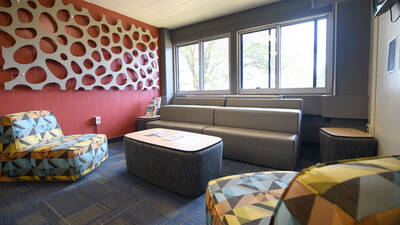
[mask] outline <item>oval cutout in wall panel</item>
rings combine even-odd
[[[133,59],[132,55],[128,52],[125,52],[123,58],[125,63],[128,64],[132,63]]]
[[[38,84],[43,82],[47,79],[47,75],[44,69],[40,67],[36,66],[27,70],[26,75],[25,73],[25,78],[29,83],[34,84]]]
[[[146,43],[150,41],[150,36],[146,34],[143,34],[142,36],[142,40]]]
[[[147,50],[147,46],[145,44],[141,43],[137,43],[136,47],[138,47],[136,48],[143,52],[146,52]]]
[[[120,41],[120,36],[118,34],[114,33],[113,32],[112,37],[114,43],[119,43]]]
[[[97,47],[97,43],[96,42],[92,40],[88,40],[88,45],[92,48],[96,48]]]
[[[92,52],[91,56],[93,57],[91,58],[98,62],[102,61],[101,60],[101,55],[100,54],[97,50],[93,52]]]
[[[6,12],[0,11],[0,26],[7,26],[11,25],[13,20],[10,14]]]
[[[66,37],[63,35],[58,35],[57,37],[57,41],[61,44],[65,46],[66,44],[67,46],[68,41]]]
[[[51,54],[57,51],[57,46],[55,42],[51,39],[48,37],[44,37],[40,39],[40,43],[39,44],[40,48],[44,53]]]
[[[37,33],[35,29],[31,28],[18,28],[15,30],[15,34],[20,37],[26,39],[32,39],[36,37]]]
[[[92,26],[90,26],[87,30],[87,32],[91,37],[96,38],[99,36],[100,32],[100,30],[98,26],[94,25]]]
[[[122,52],[122,48],[119,46],[115,46],[111,48],[111,51],[115,54],[120,54]]]
[[[33,9],[36,9],[37,7],[36,3],[33,1],[27,1],[28,5]]]
[[[96,67],[95,73],[97,76],[101,76],[101,75],[105,74],[106,70],[106,68],[104,66],[100,65],[97,69]]]
[[[58,20],[62,21],[63,22],[68,22],[70,18],[70,14],[67,10],[63,9],[61,11],[60,9],[57,13],[57,16]]]
[[[74,73],[78,74],[82,74],[83,71],[82,70],[78,63],[74,62],[76,61],[71,61],[71,68],[74,72]]]
[[[52,59],[46,59],[46,63],[47,67],[56,78],[60,79],[64,79],[67,77],[68,73],[68,72],[65,66],[57,61]]]
[[[144,55],[144,54],[140,56],[139,60],[139,64],[143,66],[147,65],[148,63],[148,59],[147,55]]]
[[[157,46],[155,42],[151,42],[149,45],[150,50],[154,51],[154,49],[155,51]]]
[[[47,8],[52,8],[54,6],[55,2],[55,0],[38,0],[39,3],[43,6]]]
[[[33,18],[33,16],[31,12],[26,9],[23,8],[19,8],[17,12],[18,18],[21,23],[28,23],[32,22]]]
[[[140,36],[139,32],[135,31],[136,32],[133,32],[132,36],[133,40],[138,41]]]
[[[87,26],[89,23],[89,17],[84,15],[75,15],[74,18],[75,22],[79,25],[83,26]]]
[[[71,25],[66,25],[64,29],[65,33],[75,38],[81,38],[83,35],[83,31],[79,28],[75,26]]]
[[[110,74],[106,76],[101,79],[101,83],[104,85],[110,84],[113,80],[113,75]]]
[[[76,42],[71,45],[70,50],[71,54],[78,57],[84,56],[86,53],[86,49],[84,45],[80,42]]]
[[[119,85],[125,85],[127,82],[127,78],[125,74],[121,73],[117,76],[116,81],[116,83]]]
[[[120,71],[122,67],[122,63],[121,59],[117,58],[115,59],[114,59],[110,66],[112,71],[115,72],[116,72]]]
[[[127,68],[127,74],[129,77],[133,82],[137,82],[138,79],[138,75],[135,70],[131,69],[132,68]]]
[[[102,32],[105,33],[109,33],[110,31],[109,27],[107,25],[103,24],[102,23],[101,28]]]
[[[11,5],[11,0],[1,0],[0,3],[0,7],[6,8],[10,8],[12,4]]]
[[[85,85],[90,86],[88,85],[93,85],[96,81],[96,80],[92,75],[89,74],[85,75],[82,79],[82,83]]]
[[[65,53],[61,53],[60,56],[61,59],[63,60],[67,60],[68,58],[66,54]]]
[[[92,69],[94,65],[92,61],[93,60],[87,59],[85,59],[83,63],[86,68],[88,69]]]
[[[133,43],[131,39],[128,35],[124,35],[123,39],[123,43],[124,45],[127,49],[131,49],[133,47]]]
[[[110,41],[108,37],[106,36],[102,36],[100,40],[100,41],[103,46],[108,46],[110,43]]]
[[[111,58],[111,53],[107,50],[103,48],[101,49],[104,59],[106,60],[110,60]]]
[[[32,63],[36,60],[37,56],[37,52],[35,47],[32,45],[25,45],[16,50],[14,54],[14,61],[20,64],[28,64]]]
[[[49,33],[53,33],[57,32],[58,28],[57,24],[54,19],[50,14],[45,12],[46,13],[41,13],[39,17],[39,25],[41,29]]]

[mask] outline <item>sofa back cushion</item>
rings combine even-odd
[[[360,159],[339,161],[335,163],[321,164],[305,169],[294,178],[284,192],[276,209],[273,225],[285,225],[300,224],[304,225],[313,224],[324,224],[328,225],[341,224],[376,224],[374,225],[383,224],[389,225],[400,224],[400,181],[399,177],[400,169],[400,156],[387,156],[383,157],[367,158]]]
[[[229,107],[247,107],[268,108],[274,108],[293,109],[298,109],[302,110],[303,106],[303,100],[301,99],[253,99],[233,98],[227,98],[226,102],[226,106]]]
[[[236,127],[237,128],[254,129],[270,131],[289,133],[297,134],[299,131],[301,116],[301,111],[293,109],[274,109],[252,108],[225,107],[223,108],[216,108],[215,110],[214,125],[217,126]]]
[[[11,114],[0,117],[0,152],[8,153],[13,152],[21,152],[43,142],[47,142],[63,136],[61,129],[53,113],[46,111],[29,111],[19,113]]]
[[[214,97],[216,98],[209,97],[205,98],[201,97],[174,97],[173,102],[173,104],[178,105],[195,105],[214,106],[224,106],[225,104],[225,97]]]
[[[160,112],[160,119],[162,120],[173,121],[193,123],[208,124],[213,125],[213,112],[215,107],[207,106],[202,106],[180,105],[167,105],[161,107]]]

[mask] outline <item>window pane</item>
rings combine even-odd
[[[204,90],[229,90],[229,40],[230,39],[226,38],[216,40],[204,42]]]
[[[281,27],[281,88],[313,88],[314,54],[314,21],[292,25]]]
[[[317,29],[317,42],[318,40],[317,47],[317,87],[325,87],[326,71],[326,64],[327,44],[327,19],[320,19],[322,20],[318,20]]]
[[[276,34],[276,29],[271,29],[262,31],[245,34],[242,35],[242,83],[243,89],[250,89],[275,88],[275,58],[276,54],[275,50]],[[271,76],[271,82],[269,81]]]
[[[199,90],[199,44],[192,44],[194,45],[183,46],[178,48],[179,60],[178,64],[179,72],[179,91],[192,91]]]

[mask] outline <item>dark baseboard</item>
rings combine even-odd
[[[123,141],[123,136],[118,136],[120,137],[116,137],[108,139],[108,143],[112,143],[119,142]]]

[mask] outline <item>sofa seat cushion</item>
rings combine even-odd
[[[206,128],[212,126],[208,124],[190,123],[185,122],[169,121],[162,120],[160,121],[156,121],[148,122],[147,125],[147,129],[156,128],[162,128],[180,130],[185,131],[198,133],[202,133],[202,130]]]
[[[400,156],[383,156],[385,157],[364,158],[319,164],[304,170],[296,176],[288,186],[281,198],[276,209],[273,225],[312,225],[316,224],[331,225],[396,225],[400,224]]]
[[[258,130],[217,126],[204,128],[203,133],[206,134],[220,137],[223,139],[224,145],[223,156],[227,158],[253,163],[270,167],[291,170],[295,170],[297,159],[296,147],[298,136],[295,134]]]
[[[206,217],[208,225],[232,224],[269,224],[275,208],[284,190],[289,183],[295,176],[297,172],[291,172],[276,171],[272,172],[262,172],[243,174],[225,177],[210,181],[206,190]]]
[[[7,181],[75,181],[80,177],[90,172],[98,166],[103,161],[108,157],[107,144],[107,139],[105,135],[99,134],[86,134],[82,135],[75,135],[56,138],[48,142],[44,142],[36,145],[22,152],[0,153],[0,180]]]

